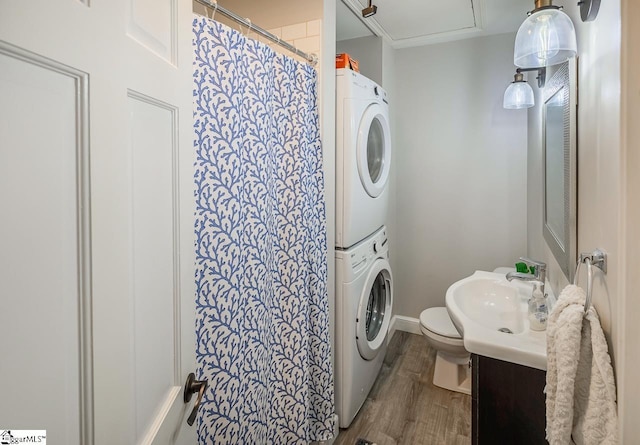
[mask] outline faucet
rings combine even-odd
[[[510,272],[506,274],[506,279],[509,281],[516,279],[523,281],[536,281],[541,283],[541,292],[545,295],[546,266],[546,263],[539,261],[534,260],[524,257],[520,257],[519,260],[525,263],[529,266],[535,266],[535,273],[533,274],[516,272]]]

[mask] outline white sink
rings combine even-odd
[[[546,331],[534,331],[530,329],[527,315],[528,303],[532,290],[532,283],[514,280],[510,282],[506,280],[504,273],[477,271],[474,274],[451,285],[446,294],[446,306],[451,319],[463,338],[465,347],[469,352],[539,369],[546,370]],[[550,293],[550,287],[546,285],[545,292]],[[550,302],[554,301],[554,295],[550,295]]]

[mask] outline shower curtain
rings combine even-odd
[[[326,224],[322,160],[317,109],[316,74],[314,68],[277,53],[264,44],[247,38],[237,31],[203,17],[196,17],[193,22],[195,61],[194,87],[196,215],[197,355],[199,377],[210,381],[198,418],[199,444],[301,444],[332,438],[334,425],[333,381],[328,318]]]

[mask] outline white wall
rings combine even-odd
[[[578,6],[572,4],[566,8],[576,27],[579,53],[578,72],[578,215],[577,223],[578,237],[578,252],[590,251],[598,247],[608,252],[608,274],[597,276],[593,302],[601,318],[603,327],[609,335],[610,345],[618,342],[620,267],[621,263],[619,246],[622,240],[620,231],[621,213],[621,175],[623,167],[621,163],[620,118],[620,66],[621,24],[620,1],[602,2],[597,20],[591,23],[581,23]],[[615,359],[615,345],[613,353]]]
[[[321,33],[322,19],[315,19],[309,21],[280,27],[270,28],[267,31],[292,45],[296,48],[309,54],[316,54],[319,58],[319,63],[321,63]],[[286,50],[279,49],[277,44],[271,42],[265,38],[259,36],[259,39],[273,48],[288,55],[293,55]],[[320,72],[321,65],[316,66]]]
[[[527,111],[502,109],[503,92],[515,74],[512,58],[514,34],[498,35],[396,51],[395,64],[396,95],[392,103],[396,111],[396,235],[393,244],[397,252],[394,268],[396,287],[394,314],[417,317],[424,308],[444,305],[445,291],[451,284],[478,269],[491,270],[495,267],[514,264],[518,256],[526,254]]]
[[[353,39],[338,41],[336,44],[336,53],[347,53],[359,62],[359,72],[381,86],[383,81],[382,76],[383,65],[382,63],[383,51],[383,38],[376,36],[368,36]]]

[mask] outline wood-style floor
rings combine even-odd
[[[435,362],[435,351],[431,349],[423,336],[397,331],[390,342],[382,370],[362,408],[349,428],[341,430],[334,445],[354,445],[359,437],[380,445],[440,445],[469,445],[471,441],[471,396],[453,392],[434,386],[432,382]]]

